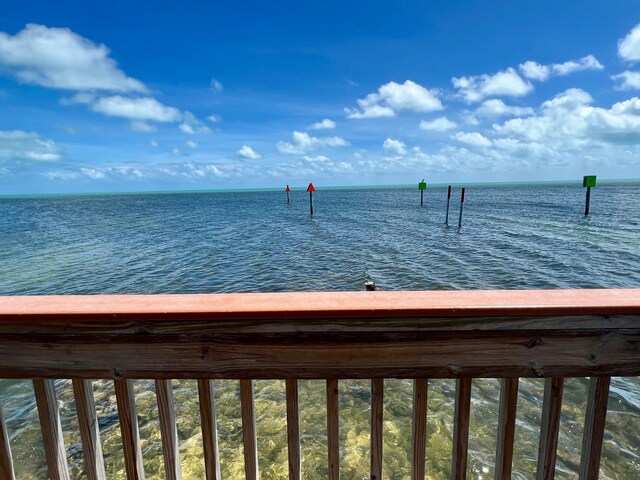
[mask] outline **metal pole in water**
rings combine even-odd
[[[424,192],[426,189],[426,185],[427,187],[425,180],[423,179],[419,184],[418,186],[420,191],[420,206],[423,206],[423,200]]]
[[[447,204],[446,211],[445,224],[448,225],[449,210],[450,206],[451,192],[452,188],[450,184],[448,187],[447,196]]]
[[[312,217],[314,213],[313,206],[313,193],[315,190],[315,188],[311,182],[306,190],[309,192],[310,198],[309,196],[310,206],[310,214]]]
[[[460,209],[459,218],[458,227],[461,228],[462,222],[463,209],[465,194],[465,188],[462,188],[461,194],[461,198]]]
[[[596,187],[596,183],[597,177],[594,175],[587,175],[583,177],[583,187],[587,187],[586,196],[585,211],[584,215],[586,216],[589,214],[590,204],[590,193],[591,187]]]
[[[420,197],[421,195],[420,201],[420,205],[423,206],[423,198],[424,190],[420,190]]]
[[[285,190],[287,195],[287,204],[290,204],[290,190],[291,192],[289,185],[287,185]]]
[[[587,187],[586,196],[585,212],[585,216],[587,216],[589,214],[590,204],[590,193],[591,187]]]

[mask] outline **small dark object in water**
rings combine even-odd
[[[375,291],[379,289],[374,281],[366,281],[364,285],[365,285],[365,290],[368,291]]]

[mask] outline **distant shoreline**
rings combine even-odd
[[[283,192],[285,187],[267,187],[265,188],[242,188],[220,189],[174,190],[161,190],[109,192],[78,192],[50,193],[0,194],[0,199],[32,198],[67,197],[100,196],[153,195],[193,194],[232,193],[246,193]],[[476,188],[499,187],[530,186],[562,186],[581,185],[581,179],[570,180],[532,181],[478,182],[427,183],[427,189],[445,188],[449,185],[456,187],[472,187]],[[333,191],[398,189],[417,188],[417,184],[366,185],[352,185],[316,186],[320,190],[328,190]],[[619,185],[640,183],[640,178],[633,179],[598,179],[598,185]],[[291,192],[306,192],[307,185],[291,186]]]

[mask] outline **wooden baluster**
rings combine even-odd
[[[93,389],[91,380],[75,379],[72,382],[80,432],[82,443],[86,477],[90,480],[106,480],[106,475],[99,429],[99,425],[96,413]]]
[[[127,379],[125,380],[115,380],[114,382],[123,447],[126,473],[129,480],[143,480],[145,478],[137,417],[133,382]]]
[[[69,480],[69,476],[66,452],[54,384],[54,381],[50,379],[33,379],[34,392],[37,406],[49,476],[50,480]]]
[[[413,414],[412,437],[412,480],[425,480],[426,435],[427,417],[428,379],[415,379],[413,387]]]
[[[519,378],[502,378],[501,383],[500,408],[498,426],[497,449],[495,468],[496,472],[496,480],[507,480],[511,479],[516,417],[518,388]]]
[[[456,396],[454,420],[453,452],[452,459],[452,474],[451,478],[457,480],[464,480],[466,477],[468,445],[470,406],[472,378],[460,378],[456,380]]]
[[[289,475],[289,480],[301,480],[301,467],[300,446],[299,423],[298,381],[294,379],[288,379],[286,383],[287,422],[288,453]]]
[[[259,477],[257,457],[257,440],[254,407],[254,389],[253,380],[240,380],[241,403],[242,417],[242,426],[244,450],[245,468],[245,480],[257,480]]]
[[[599,477],[599,472],[603,439],[611,377],[592,377],[590,382],[582,448],[579,480],[597,480]]]
[[[3,412],[2,404],[0,402],[0,479],[14,480],[15,478],[9,440]]]
[[[165,471],[165,478],[169,480],[180,480],[182,479],[177,430],[175,406],[172,389],[171,380],[156,380],[155,384],[159,415],[159,420],[163,451]]]
[[[380,480],[382,476],[383,440],[383,409],[384,383],[384,379],[373,379],[371,382],[371,461],[370,480]]]
[[[326,382],[327,404],[327,424],[328,446],[328,472],[329,480],[339,480],[340,461],[339,454],[339,438],[338,393],[338,379],[328,379]]]
[[[553,378],[547,378],[545,382],[539,448],[538,453],[537,480],[553,480],[555,473],[555,468],[562,402],[564,378],[558,377]]]
[[[212,380],[198,380],[198,386],[203,444],[206,480],[220,480],[220,460],[219,456],[217,426],[215,408],[213,384]]]

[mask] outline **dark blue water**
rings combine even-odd
[[[375,280],[383,289],[507,289],[640,287],[640,184],[604,185],[592,191],[591,215],[584,217],[584,190],[579,186],[479,187],[467,189],[462,228],[458,230],[459,192],[454,190],[449,227],[444,226],[446,189],[428,189],[421,209],[417,189],[319,190],[314,194],[315,216],[308,215],[308,193],[295,191],[288,206],[283,192],[266,192],[118,195],[0,199],[0,294],[176,293],[317,290],[362,290],[364,281]]]
[[[0,295],[255,292],[321,290],[363,290],[364,281],[373,280],[383,289],[515,289],[640,287],[640,183],[601,185],[592,191],[590,216],[583,216],[585,191],[579,185],[489,186],[467,188],[462,228],[458,229],[459,189],[454,190],[449,226],[445,226],[446,189],[427,189],[424,207],[420,207],[418,189],[318,190],[314,195],[315,216],[309,216],[307,192],[293,192],[288,206],[284,192],[195,193],[0,198]],[[603,478],[631,478],[640,466],[640,382],[634,378],[615,378],[612,384],[603,459]],[[14,456],[20,478],[41,478],[45,471],[31,384],[26,381],[0,380],[0,399],[6,410]],[[497,415],[498,382],[494,380],[475,381],[470,456],[469,477],[481,479],[492,473]],[[535,469],[542,388],[540,380],[522,380],[520,386],[514,479],[531,478]],[[587,380],[570,379],[565,386],[557,478],[577,478]],[[428,417],[438,431],[429,437],[429,449],[445,458],[453,410],[452,383],[434,381],[432,398],[438,403]],[[75,478],[82,478],[81,460],[72,453],[80,447],[68,381],[57,384]],[[102,381],[96,391],[102,422],[115,415],[111,383]],[[410,433],[408,402],[388,409],[389,421]],[[107,422],[102,433],[108,451],[119,452],[117,426]],[[145,456],[145,467],[161,473],[159,450]],[[198,451],[197,424],[184,435],[183,444]],[[114,478],[122,478],[122,469],[110,452],[106,461]],[[144,405],[154,387],[141,384],[136,403]],[[198,418],[197,405],[184,401],[188,418]],[[188,399],[195,398],[192,386],[175,386]],[[403,398],[411,399],[409,384],[401,386]],[[222,394],[233,395],[233,388],[221,387]],[[198,478],[198,472],[185,473],[185,478]],[[157,420],[142,423],[143,432]],[[161,478],[163,473],[149,474],[149,478]],[[159,448],[159,439],[148,443]],[[344,389],[362,387],[345,384]]]

